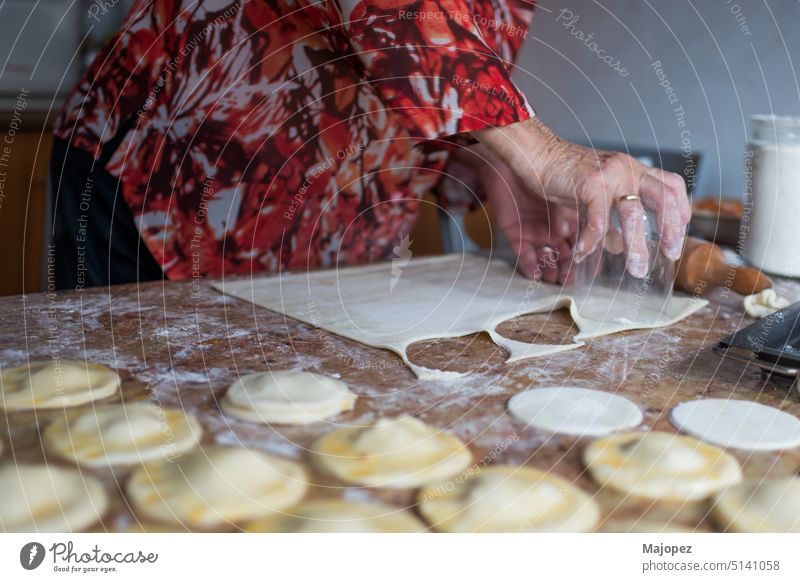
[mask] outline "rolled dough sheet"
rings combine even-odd
[[[338,269],[223,282],[214,286],[219,291],[370,346],[387,349],[397,353],[420,379],[455,378],[464,374],[417,366],[408,360],[407,346],[422,340],[457,337],[484,332],[509,352],[508,362],[566,351],[584,345],[582,340],[628,330],[662,327],[675,323],[708,304],[704,299],[656,297],[652,294],[623,293],[599,287],[575,289],[529,282],[503,261],[486,259],[471,255],[453,254],[412,260],[401,267],[387,263]],[[528,313],[546,313],[567,307],[579,331],[572,344],[561,345],[524,343],[504,337],[494,330],[502,322]]]

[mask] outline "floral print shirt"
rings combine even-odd
[[[445,173],[450,152],[464,142],[467,131],[529,119],[534,113],[509,75],[526,34],[534,2],[518,0],[137,0],[118,34],[105,46],[69,97],[55,127],[56,136],[99,157],[104,145],[120,133],[125,135],[104,169],[120,179],[123,198],[132,211],[143,240],[170,279],[291,269],[385,259],[414,225],[422,194],[435,188]]]

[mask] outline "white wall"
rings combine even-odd
[[[755,113],[800,114],[800,0],[540,0],[515,76],[543,120],[565,137],[583,142],[596,141],[678,148],[684,145],[705,155],[697,187],[699,192],[741,196],[743,192],[743,160],[745,143],[749,134],[749,116]],[[603,62],[591,49],[602,50],[630,72],[624,77]],[[669,104],[667,91],[651,65],[658,60],[678,102]],[[594,48],[574,36],[579,31],[595,35],[588,43],[597,42]],[[674,109],[682,105],[685,112],[685,127],[680,127]],[[568,29],[565,8],[580,18]]]

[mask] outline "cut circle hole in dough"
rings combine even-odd
[[[760,533],[764,532],[781,533],[800,533],[800,477],[780,478],[761,481],[748,481],[722,491],[715,498],[712,509],[712,517],[724,530],[746,533]]]
[[[408,511],[375,502],[365,503],[356,503],[338,499],[311,500],[281,514],[277,514],[246,523],[244,529],[249,532],[284,533],[416,533],[426,531],[426,526]]]
[[[318,468],[348,483],[396,489],[414,488],[451,477],[466,468],[472,460],[471,453],[465,444],[457,437],[430,426],[411,416],[379,419],[373,426],[343,428],[324,435],[312,445],[312,461]]]
[[[576,387],[546,387],[521,392],[510,399],[508,407],[511,414],[531,427],[553,433],[567,434],[577,436],[603,436],[617,431],[634,428],[642,422],[643,416],[639,408],[627,398],[612,393]]]
[[[43,433],[43,441],[46,449],[54,452],[63,458],[88,467],[99,467],[147,462],[164,458],[168,459],[195,447],[202,433],[202,429],[194,416],[179,409],[156,406],[146,402],[134,402],[127,404],[109,405],[86,412],[70,420],[63,417],[52,422]]]
[[[702,440],[721,446],[754,451],[781,450],[800,446],[800,420],[788,413],[772,407],[749,401],[725,399],[706,399],[682,403],[672,409],[670,416],[671,423],[680,430]]]
[[[455,533],[482,532],[587,532],[592,530],[600,519],[600,510],[592,497],[568,481],[556,475],[525,467],[498,465],[476,470],[464,478],[459,477],[425,489],[419,494],[419,509],[426,521],[439,531]]]
[[[26,410],[77,406],[113,395],[120,385],[120,379],[116,372],[104,366],[80,361],[55,360],[43,362],[36,362],[0,371],[0,389],[2,393],[0,407],[9,410]]]
[[[224,412],[234,417],[249,421],[282,424],[305,424],[317,422],[353,408],[357,396],[350,391],[344,382],[323,375],[302,371],[292,371],[287,370],[256,373],[241,377],[231,385],[221,401],[221,407]]]
[[[724,488],[742,481],[742,475],[738,460],[723,450],[690,437],[660,432],[618,434],[592,442],[584,451],[584,461],[593,479],[601,485],[610,487],[623,493],[646,498],[680,501],[703,499]]]
[[[77,532],[85,529],[98,521],[108,508],[108,497],[101,483],[96,479],[77,470],[45,465],[5,463],[0,469],[0,525],[4,532]]]
[[[128,483],[128,494],[138,515],[158,521],[169,521],[187,527],[207,529],[265,516],[294,505],[305,495],[308,479],[302,465],[252,449],[216,446],[194,450],[173,461],[163,461],[142,466],[134,472]]]

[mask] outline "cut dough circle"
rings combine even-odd
[[[720,446],[756,451],[767,450],[780,450],[800,446],[800,420],[790,414],[772,407],[749,401],[722,399],[706,399],[682,403],[672,409],[669,420],[676,428],[695,437]]]
[[[414,488],[451,477],[466,468],[472,459],[469,449],[459,438],[432,427],[413,417],[405,416],[379,419],[373,426],[344,428],[326,434],[312,445],[312,462],[322,470],[348,483],[396,489]]]
[[[88,467],[99,467],[155,461],[162,458],[170,459],[181,453],[194,448],[202,434],[202,430],[196,418],[179,409],[159,407],[145,402],[135,402],[128,404],[111,405],[86,412],[69,421],[62,417],[51,423],[43,433],[43,441],[46,448],[66,459]]]
[[[116,372],[104,366],[80,361],[56,360],[44,362],[35,362],[2,371],[0,375],[0,384],[2,392],[0,407],[10,410],[25,410],[77,406],[113,395],[120,385],[120,379]]]
[[[108,507],[108,497],[101,483],[96,479],[73,469],[44,465],[15,464],[7,463],[0,467],[0,525],[5,532],[70,532],[81,531],[99,520]]]
[[[639,408],[628,399],[612,393],[576,387],[549,387],[530,390],[518,394],[511,398],[508,406],[511,414],[531,427],[554,433],[559,433],[580,436],[602,436],[621,430],[634,428],[642,422],[643,416]]]
[[[337,499],[311,500],[287,511],[283,514],[277,514],[246,523],[244,529],[250,532],[285,533],[413,533],[426,531],[427,527],[410,512],[380,503],[356,503]]]
[[[419,496],[419,509],[426,521],[439,531],[455,533],[483,532],[590,532],[600,520],[600,510],[592,497],[561,477],[526,467],[499,465],[475,470],[422,491]]]
[[[647,498],[682,501],[702,499],[726,487],[741,482],[742,475],[738,460],[723,450],[690,437],[661,432],[619,434],[594,441],[584,451],[584,461],[595,481],[624,493]]]
[[[248,421],[282,424],[308,424],[330,417],[353,408],[357,396],[350,391],[344,382],[323,375],[302,371],[271,371],[244,376],[232,384],[221,401],[221,408],[227,414]]]
[[[743,305],[747,314],[754,318],[763,318],[779,310],[789,306],[790,302],[783,297],[777,294],[775,290],[770,288],[743,298]]]
[[[717,523],[724,529],[744,533],[760,533],[764,532],[783,533],[800,533],[800,477],[781,478],[761,481],[749,481],[729,488],[719,493],[715,498],[712,509],[712,515]]]
[[[135,471],[128,484],[128,493],[139,515],[158,521],[167,521],[186,526],[206,529],[268,515],[297,503],[305,495],[308,479],[305,471],[299,464],[251,449],[215,446],[192,451],[171,462],[166,461],[145,465]]]

